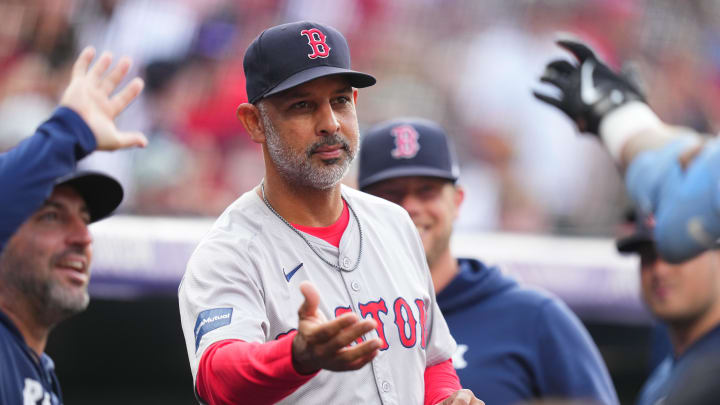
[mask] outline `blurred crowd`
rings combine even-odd
[[[353,68],[376,75],[379,85],[359,91],[358,110],[361,131],[380,121],[401,115],[423,116],[440,122],[456,141],[467,198],[457,226],[461,230],[494,230],[610,236],[629,208],[621,180],[612,162],[593,138],[577,136],[570,122],[556,111],[536,101],[530,93],[548,60],[563,55],[552,43],[562,31],[588,40],[613,67],[633,66],[649,102],[665,121],[715,134],[720,108],[720,3],[710,0],[673,1],[669,0],[394,0],[40,0],[0,0],[0,150],[12,147],[50,114],[69,78],[70,65],[81,48],[87,45],[134,58],[133,73],[146,81],[144,95],[119,117],[119,127],[140,129],[151,139],[149,148],[110,154],[97,152],[82,162],[82,166],[107,171],[119,178],[129,193],[121,211],[141,215],[215,216],[243,192],[258,184],[264,172],[258,145],[251,143],[234,115],[236,107],[247,100],[241,59],[246,47],[264,27],[307,18],[334,26],[346,35],[353,53]],[[345,182],[354,185],[353,172]]]

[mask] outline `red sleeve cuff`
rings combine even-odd
[[[252,343],[239,340],[227,340],[216,342],[206,349],[201,358],[197,373],[196,386],[198,395],[210,405],[243,403],[272,404],[289,395],[317,374],[303,375],[297,372],[292,363],[291,347],[295,331],[277,340],[263,343]]]
[[[459,379],[452,364],[452,359],[446,361],[426,368],[424,375],[425,387],[425,405],[434,405],[441,402],[458,390],[462,389]]]

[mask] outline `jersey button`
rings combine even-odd
[[[389,392],[391,388],[391,386],[389,382],[387,381],[383,381],[381,385],[382,390],[385,392]]]
[[[351,286],[352,290],[356,291],[356,292],[360,290],[360,284],[359,282],[355,280],[356,281],[352,281]]]
[[[348,269],[350,268],[350,264],[351,264],[350,258],[346,256],[346,257],[343,258],[342,263],[343,268]]]

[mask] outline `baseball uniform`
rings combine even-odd
[[[428,367],[448,360],[455,349],[455,343],[437,306],[431,280],[420,239],[406,212],[398,206],[342,185],[341,193],[353,213],[338,248],[308,234],[302,234],[325,259],[340,266],[342,270],[331,267],[318,257],[298,234],[272,212],[254,190],[244,194],[221,215],[191,257],[179,291],[180,314],[193,376],[197,376],[198,364],[205,349],[215,342],[228,339],[239,339],[249,342],[267,342],[291,332],[298,326],[297,310],[304,300],[297,285],[307,279],[316,285],[321,297],[319,309],[329,320],[350,310],[363,318],[373,317],[379,325],[369,338],[378,337],[384,342],[380,352],[371,363],[356,371],[334,372],[323,370],[280,403],[385,404],[422,404],[424,397],[424,371]]]

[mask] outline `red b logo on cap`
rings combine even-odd
[[[391,133],[395,140],[395,148],[391,152],[392,157],[399,159],[403,158],[408,159],[415,157],[421,147],[418,142],[419,134],[415,129],[415,128],[409,125],[402,125],[392,128]]]
[[[322,58],[326,58],[329,56],[330,48],[325,41],[326,41],[326,36],[319,29],[313,28],[314,29],[305,30],[301,31],[301,35],[305,35],[308,39],[308,43],[311,47],[314,53],[308,54],[309,59]]]

